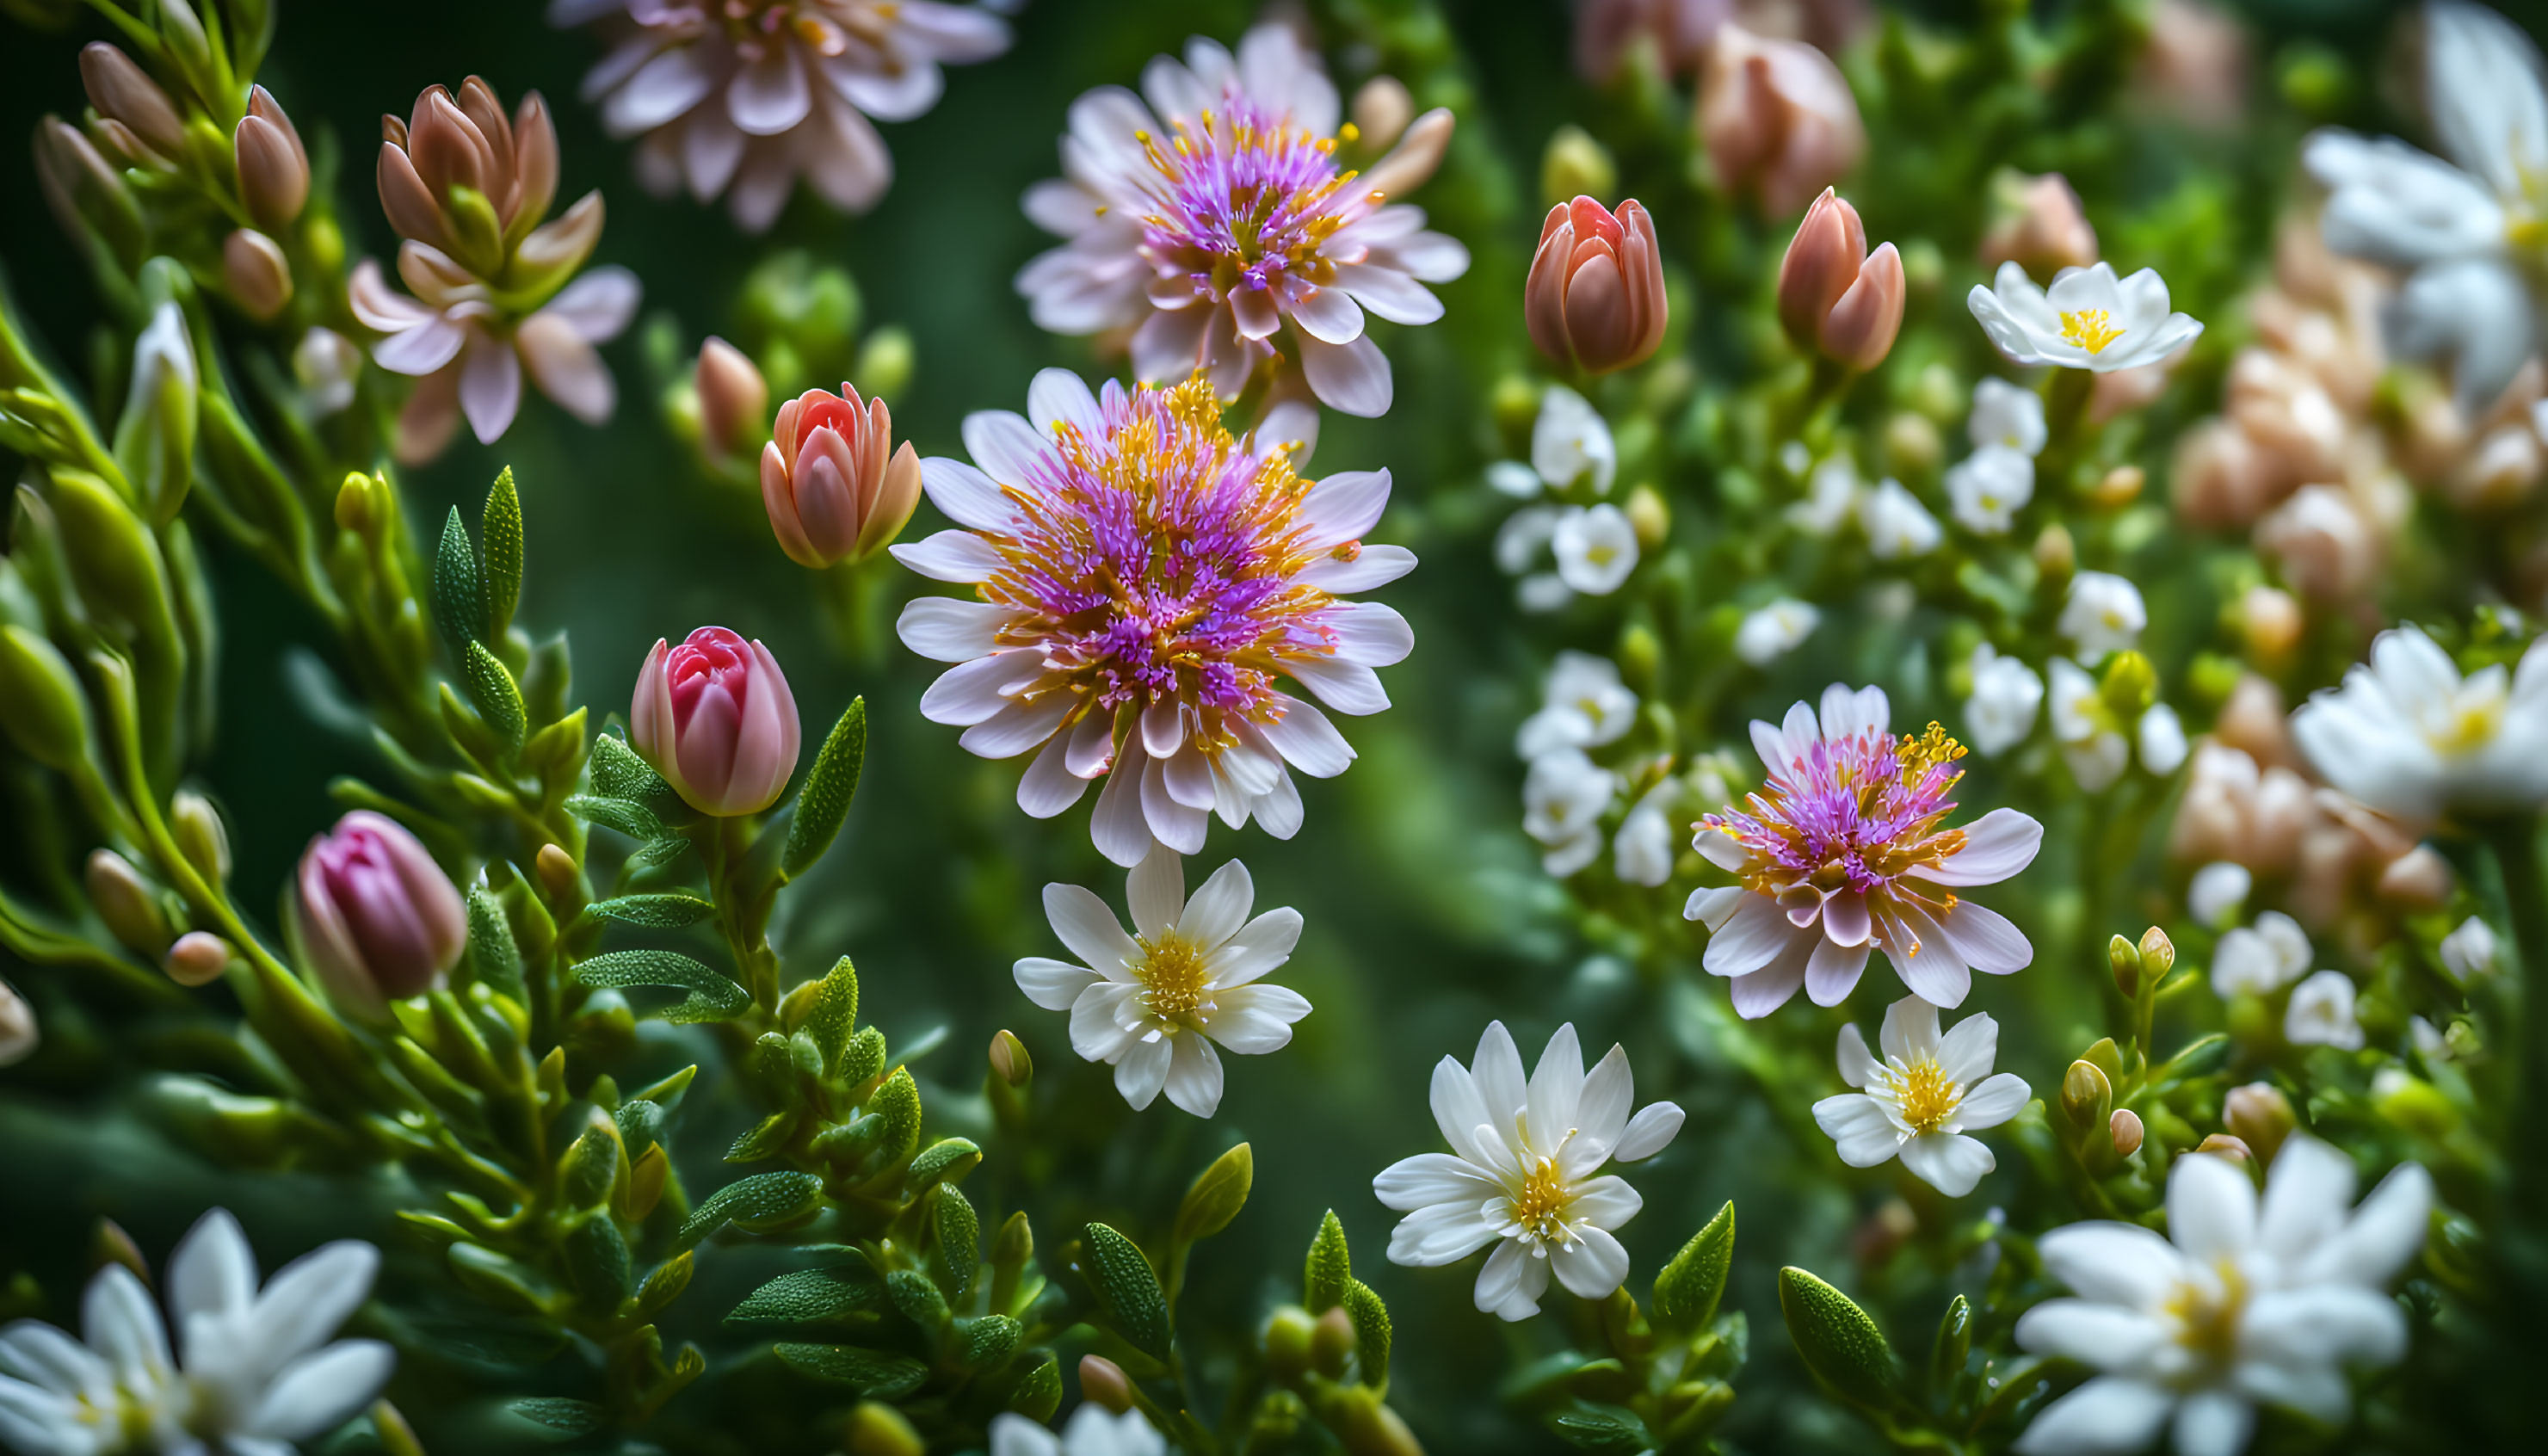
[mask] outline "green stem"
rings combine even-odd
[[[2516,1059],[2521,1069],[2514,1137],[2514,1206],[2533,1219],[2548,1213],[2548,881],[2544,883],[2538,847],[2538,821],[2535,815],[2516,815],[2494,821],[2485,831],[2500,871],[2520,976],[2520,1043]]]

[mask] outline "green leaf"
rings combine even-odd
[[[907,1067],[897,1067],[865,1104],[865,1111],[881,1119],[885,1126],[879,1145],[884,1162],[891,1163],[910,1156],[916,1144],[922,1121],[922,1105],[917,1087]]]
[[[527,732],[527,710],[516,682],[510,674],[483,644],[472,641],[463,649],[462,676],[482,717],[509,752],[519,752]]]
[[[597,1313],[613,1312],[634,1289],[634,1269],[629,1249],[615,1223],[605,1214],[588,1219],[565,1237],[562,1250],[568,1279],[586,1310]]]
[[[727,1324],[771,1323],[801,1324],[838,1320],[855,1314],[880,1308],[884,1302],[883,1286],[865,1264],[858,1263],[834,1267],[797,1271],[774,1278],[750,1294],[723,1318]]]
[[[457,505],[449,510],[440,540],[431,578],[431,602],[435,622],[456,662],[465,658],[467,647],[476,640],[487,617],[486,599],[476,555]]]
[[[936,1256],[944,1272],[945,1292],[951,1300],[961,1301],[970,1288],[979,1259],[979,1218],[967,1199],[953,1185],[940,1188],[934,1228]]]
[[[671,952],[651,949],[612,952],[593,956],[575,967],[578,980],[593,987],[666,986],[689,992],[682,1002],[652,1014],[660,1019],[677,1024],[728,1020],[752,1006],[751,992],[730,978],[693,958]]]
[[[949,1138],[936,1141],[913,1158],[906,1181],[907,1191],[923,1191],[928,1186],[941,1182],[953,1184],[958,1181],[983,1159],[978,1146],[964,1138]]]
[[[802,873],[823,855],[839,832],[857,788],[865,753],[865,710],[863,696],[854,699],[825,740],[799,791],[781,862],[784,872],[790,879]]]
[[[1196,1178],[1182,1199],[1173,1227],[1172,1241],[1180,1247],[1224,1230],[1243,1208],[1252,1187],[1252,1147],[1242,1141],[1228,1150]]]
[[[1643,1419],[1625,1408],[1577,1400],[1548,1418],[1553,1432],[1575,1449],[1617,1456],[1653,1450],[1657,1444]]]
[[[1047,1349],[1019,1381],[1007,1397],[1006,1408],[1040,1423],[1048,1420],[1057,1409],[1063,1393],[1057,1356]]]
[[[822,1202],[821,1178],[808,1172],[778,1171],[747,1177],[718,1190],[699,1205],[678,1232],[676,1243],[687,1248],[730,1222],[750,1231],[761,1231],[787,1224],[813,1212]]]
[[[947,1296],[928,1275],[917,1269],[900,1269],[886,1276],[885,1282],[886,1294],[898,1312],[924,1331],[937,1332],[948,1323],[951,1312]]]
[[[979,1369],[993,1366],[1005,1359],[1017,1348],[1023,1330],[1015,1319],[998,1314],[980,1318],[957,1321],[960,1343],[959,1362],[970,1368]]]
[[[591,824],[612,830],[642,842],[652,842],[669,834],[666,827],[652,809],[634,800],[588,794],[572,794],[563,801],[569,812]],[[595,742],[612,741],[604,737]]]
[[[1929,1385],[1933,1395],[1943,1400],[1963,1372],[1970,1351],[1972,1335],[1972,1315],[1968,1301],[1959,1292],[1951,1302],[1942,1319],[1933,1346]]]
[[[523,995],[523,965],[502,904],[487,887],[472,887],[468,896],[468,946],[479,979],[496,990],[518,999]]]
[[[782,1111],[769,1116],[753,1128],[740,1135],[730,1146],[723,1160],[729,1162],[753,1162],[773,1157],[785,1146],[797,1130],[798,1114],[792,1111]]]
[[[851,957],[844,956],[839,958],[816,990],[803,1027],[820,1050],[827,1075],[837,1073],[843,1051],[855,1034],[860,997],[859,983]]]
[[[1713,1318],[1728,1279],[1736,1226],[1734,1205],[1729,1201],[1705,1226],[1692,1236],[1658,1275],[1654,1287],[1654,1321],[1659,1327],[1678,1332],[1692,1332],[1704,1328]]]
[[[858,1033],[849,1043],[833,1075],[840,1081],[854,1086],[867,1081],[882,1072],[887,1056],[887,1046],[881,1033],[872,1026]]]
[[[926,1382],[929,1368],[916,1359],[887,1352],[853,1346],[779,1342],[773,1350],[787,1366],[815,1378],[852,1387],[867,1399],[890,1401],[909,1395]]]
[[[502,641],[518,602],[524,563],[524,536],[521,508],[511,470],[508,465],[500,471],[486,500],[482,517],[486,610],[486,638],[491,641]]]
[[[1344,1291],[1351,1279],[1349,1253],[1341,1223],[1330,1209],[1325,1214],[1306,1260],[1304,1283],[1304,1303],[1313,1315],[1322,1314],[1342,1302]]]
[[[1802,1268],[1790,1266],[1779,1271],[1780,1306],[1790,1333],[1808,1368],[1837,1396],[1863,1408],[1883,1409],[1893,1403],[1894,1363],[1890,1349],[1871,1318],[1840,1291]]]
[[[656,867],[674,863],[691,848],[690,841],[683,836],[669,833],[663,836],[646,842],[630,853],[626,863],[635,867]]]
[[[1374,1290],[1357,1279],[1348,1279],[1341,1302],[1356,1331],[1360,1377],[1364,1384],[1378,1388],[1386,1386],[1391,1347],[1392,1325],[1385,1304]]]
[[[600,1429],[605,1419],[602,1408],[592,1403],[565,1398],[524,1398],[508,1402],[505,1408],[510,1413],[548,1429],[571,1435],[580,1435]]]
[[[713,915],[716,906],[710,901],[682,892],[626,895],[594,902],[588,907],[591,913],[625,924],[648,929],[671,930],[688,926]]]
[[[629,1157],[633,1160],[639,1157],[658,1140],[667,1112],[660,1103],[640,1097],[624,1101],[614,1113],[613,1118]]]
[[[606,732],[597,735],[592,742],[589,764],[592,787],[598,795],[642,803],[671,792],[669,785],[626,741],[615,734]]]
[[[1136,1348],[1164,1363],[1169,1357],[1171,1333],[1165,1296],[1154,1270],[1136,1243],[1107,1225],[1092,1223],[1086,1227],[1087,1273],[1109,1326]]]

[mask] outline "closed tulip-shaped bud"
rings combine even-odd
[[[173,798],[169,815],[170,828],[186,861],[211,884],[218,885],[226,882],[231,867],[231,855],[226,829],[217,809],[206,796],[192,789],[179,789]]]
[[[2048,281],[2062,268],[2090,266],[2099,259],[2098,242],[2076,196],[2064,178],[2054,172],[2032,177],[2008,171],[1993,179],[1994,216],[1980,244],[1980,258],[1986,269],[2014,260],[2032,274]]]
[[[119,943],[144,956],[157,957],[168,948],[171,934],[155,890],[131,863],[115,852],[104,848],[93,851],[85,864],[84,882],[93,908]]]
[[[347,1012],[372,1022],[385,1019],[388,1001],[417,995],[441,986],[467,945],[466,909],[454,885],[411,833],[383,814],[359,809],[344,815],[330,832],[313,838],[299,864],[293,910],[300,952],[333,1000]]]
[[[2092,1061],[2081,1059],[2073,1062],[2064,1076],[2060,1093],[2061,1108],[2075,1127],[2092,1127],[2107,1121],[2112,1097],[2111,1083],[2105,1072]]]
[[[630,715],[632,745],[692,808],[724,818],[757,813],[774,801],[786,784],[799,755],[800,727],[791,692],[775,659],[765,646],[721,627],[698,627],[678,647],[659,639],[641,671]]]
[[[83,48],[79,63],[84,89],[101,119],[119,124],[128,135],[142,141],[163,165],[176,159],[184,145],[184,123],[170,97],[129,56],[110,43],[94,42]]]
[[[1022,1042],[1010,1031],[1002,1030],[992,1039],[988,1050],[988,1060],[992,1073],[1011,1087],[1022,1087],[1031,1079],[1033,1072],[1032,1060]]]
[[[262,85],[251,87],[248,111],[233,132],[233,157],[238,176],[241,199],[252,221],[268,231],[283,231],[298,218],[308,198],[311,180],[309,159],[295,126]]]
[[[218,936],[207,932],[195,931],[180,937],[170,949],[163,960],[163,967],[172,980],[187,987],[202,986],[220,978],[230,962],[232,954],[229,944]]]
[[[1889,242],[1867,253],[1863,224],[1855,208],[1827,187],[1808,209],[1781,262],[1776,299],[1781,325],[1799,348],[1820,353],[1852,368],[1866,369],[1883,360],[1897,333],[1908,295],[1899,254]]]
[[[40,1028],[33,1010],[14,988],[0,981],[0,1068],[25,1060],[35,1051],[41,1041]]]
[[[264,232],[243,228],[232,231],[224,243],[224,280],[233,300],[253,318],[265,322],[279,314],[291,299],[294,286],[289,264],[280,246]]]
[[[2108,949],[2111,972],[2119,993],[2129,1000],[2137,999],[2142,987],[2142,960],[2138,951],[2132,942],[2119,934],[2110,938]]]
[[[1083,1357],[1080,1367],[1082,1398],[1120,1415],[1134,1407],[1134,1397],[1128,1378],[1120,1366],[1101,1356],[1091,1354]]]
[[[68,773],[85,756],[89,729],[87,704],[79,679],[69,663],[48,639],[17,625],[0,626],[0,725],[11,743],[36,762],[58,773]]]
[[[2176,951],[2171,940],[2161,927],[2153,925],[2146,929],[2138,947],[2138,954],[2149,978],[2149,984],[2155,985],[2172,972],[2176,962]]]
[[[759,369],[748,356],[721,338],[710,335],[701,346],[694,372],[694,387],[698,402],[702,436],[712,453],[722,457],[744,457],[764,437],[769,418],[769,387]]]
[[[1907,287],[1901,258],[1890,241],[1878,245],[1866,260],[1856,279],[1826,317],[1819,329],[1818,342],[1823,354],[1837,362],[1860,371],[1871,369],[1887,356],[1899,331],[1907,301]]]
[[[1614,214],[1587,195],[1551,209],[1525,284],[1525,319],[1534,342],[1550,359],[1598,375],[1642,363],[1660,347],[1669,317],[1657,240],[1650,214],[1632,198]]]
[[[2287,1095],[2270,1083],[2256,1082],[2232,1089],[2224,1099],[2224,1122],[2230,1134],[2245,1146],[2270,1161],[2298,1123]]]
[[[1701,77],[1696,122],[1718,183],[1730,191],[1754,191],[1770,216],[1785,216],[1848,173],[1866,147],[1865,129],[1849,85],[1828,54],[1804,43],[1761,38],[1730,24],[1719,27],[1709,46]]]
[[[115,454],[130,486],[154,522],[164,524],[176,516],[191,483],[191,466],[198,421],[198,366],[184,314],[174,302],[164,302],[136,339],[125,410],[116,430]],[[289,292],[288,273],[280,287]]]
[[[882,400],[863,401],[856,389],[845,383],[843,396],[815,389],[781,406],[760,465],[764,500],[776,538],[790,559],[813,569],[864,559],[895,538],[916,507],[922,479],[918,458],[910,443],[892,446],[890,412]]]
[[[2113,1113],[2109,1123],[2109,1131],[2115,1152],[2120,1156],[2128,1158],[2139,1149],[2144,1139],[2144,1127],[2139,1117],[2129,1109],[2118,1109]]]
[[[2196,1152],[2218,1156],[2243,1167],[2251,1165],[2255,1159],[2254,1152],[2244,1140],[2234,1136],[2226,1134],[2214,1134],[2206,1137],[2196,1148]]]
[[[83,133],[57,118],[47,116],[40,125],[34,149],[41,187],[62,229],[74,235],[92,229],[113,246],[119,256],[137,262],[142,245],[142,225],[136,203],[117,166],[110,164]]]

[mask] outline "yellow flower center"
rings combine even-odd
[[[1955,1112],[1960,1101],[1962,1088],[1948,1076],[1940,1062],[1932,1056],[1925,1058],[1892,1072],[1893,1087],[1903,1120],[1916,1132],[1924,1134],[1938,1131]]]
[[[1572,1198],[1554,1158],[1539,1158],[1531,1163],[1524,1174],[1520,1188],[1507,1194],[1512,1222],[1528,1233],[1546,1241],[1565,1241],[1566,1232],[1563,1215]]]
[[[1138,941],[1147,956],[1137,969],[1144,987],[1141,1001],[1153,1016],[1165,1021],[1189,1021],[1209,995],[1208,970],[1201,949],[1170,932],[1155,941],[1143,937]]]
[[[2060,314],[2063,340],[2082,348],[2092,355],[2099,353],[2125,331],[2112,325],[2108,312],[2104,310],[2075,311]]]
[[[2433,748],[2444,755],[2464,754],[2480,748],[2493,740],[2500,731],[2506,705],[2505,695],[2498,692],[2456,694],[2441,724],[2427,735]]]
[[[2249,1289],[2235,1263],[2224,1258],[2214,1264],[2217,1284],[2192,1279],[2178,1284],[2162,1308],[2177,1322],[2176,1342],[2202,1355],[2215,1365],[2228,1365],[2236,1354],[2240,1318]]]

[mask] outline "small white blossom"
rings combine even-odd
[[[1860,504],[1860,517],[1873,556],[1879,560],[1897,560],[1923,556],[1940,545],[1944,533],[1936,519],[1918,498],[1896,480],[1887,477]]]
[[[2420,1058],[2430,1067],[2452,1059],[2446,1036],[2423,1016],[2410,1016],[2409,1027],[2411,1041]]]
[[[2117,728],[2100,695],[2095,678],[2071,659],[2054,658],[2049,665],[2049,715],[2055,739],[2073,775],[2083,789],[2094,794],[2111,785],[2129,765],[2131,746]]]
[[[1552,385],[1545,390],[1532,434],[1531,468],[1553,490],[1564,490],[1588,479],[1594,494],[1607,494],[1616,471],[1616,447],[1611,431],[1598,412],[1579,395],[1565,387]]]
[[[1500,525],[1493,548],[1493,554],[1499,569],[1508,576],[1520,577],[1531,570],[1540,553],[1552,541],[1561,512],[1559,506],[1533,505],[1515,511]]]
[[[2034,461],[2018,450],[1998,444],[1985,445],[1947,471],[1945,481],[1955,520],[1978,535],[1998,535],[2010,530],[2016,512],[2031,501],[2035,481]]]
[[[2324,1045],[2348,1050],[2360,1049],[2365,1044],[2365,1036],[2355,1017],[2355,988],[2350,978],[2340,971],[2326,968],[2310,976],[2294,988],[2287,1009],[2284,1030],[2285,1040],[2295,1045]]]
[[[2173,709],[2164,703],[2158,703],[2145,710],[2138,724],[2137,743],[2139,760],[2144,770],[2155,775],[2163,776],[2173,774],[2185,761],[2189,753],[2189,744],[2180,719]]]
[[[1579,749],[1563,748],[1542,755],[1531,763],[1524,780],[1525,832],[1545,847],[1543,866],[1550,875],[1562,878],[1581,870],[1598,857],[1603,841],[1598,824],[1618,792],[1617,775],[1592,763]]]
[[[2201,925],[2216,927],[2226,925],[2238,913],[2252,888],[2253,874],[2245,865],[2230,861],[2219,861],[2202,865],[2192,876],[2187,891],[2187,911]]]
[[[2082,571],[2073,580],[2055,628],[2073,643],[2082,662],[2093,663],[2112,652],[2132,649],[2148,621],[2143,597],[2132,581],[2111,573]]]
[[[1614,865],[1619,878],[1624,882],[1646,886],[1662,885],[1670,878],[1675,855],[1676,832],[1666,806],[1673,789],[1668,782],[1650,791],[1628,812],[1613,839]]]
[[[346,337],[326,327],[314,325],[304,335],[292,354],[292,370],[314,416],[323,417],[341,410],[353,402],[358,375],[366,358],[361,348]]]
[[[1560,610],[1575,598],[1575,592],[1555,572],[1541,572],[1525,577],[1515,587],[1516,603],[1527,613],[1546,614]]]
[[[1114,1414],[1092,1401],[1084,1401],[1058,1434],[1021,1414],[1005,1411],[993,1416],[988,1427],[990,1456],[1166,1456],[1167,1444],[1138,1410]]]
[[[1818,538],[1830,538],[1856,517],[1864,488],[1853,460],[1845,452],[1827,457],[1814,467],[1806,480],[1806,499],[1788,505],[1785,517],[1797,527]]]
[[[2450,810],[2485,812],[2533,808],[2548,800],[2548,636],[2534,641],[2511,673],[2498,663],[2462,679],[2452,659],[2421,630],[2412,625],[2381,633],[2372,645],[2369,663],[2349,669],[2339,689],[2320,691],[2294,711],[2292,736],[2320,777],[2340,791],[2382,812],[2412,820]]]
[[[1388,1257],[1398,1265],[1438,1268],[1495,1244],[1475,1283],[1475,1307],[1512,1321],[1534,1316],[1552,1275],[1579,1298],[1598,1301],[1618,1289],[1628,1272],[1628,1254],[1611,1232],[1639,1212],[1643,1200],[1622,1178],[1597,1172],[1607,1161],[1636,1162],[1662,1151],[1679,1132],[1684,1114],[1673,1102],[1654,1102],[1630,1116],[1634,1088],[1626,1053],[1615,1045],[1587,1077],[1575,1029],[1566,1024],[1552,1037],[1527,1083],[1510,1034],[1498,1021],[1487,1028],[1470,1068],[1446,1055],[1434,1070],[1429,1099],[1440,1133],[1455,1151],[1419,1154],[1391,1165],[1374,1180],[1375,1193],[1387,1207],[1409,1214],[1394,1229]]]
[[[1765,667],[1800,644],[1815,630],[1821,618],[1818,608],[1795,598],[1780,598],[1748,614],[1735,633],[1733,648],[1738,658],[1755,667]]]
[[[2201,333],[2203,325],[2182,313],[2171,313],[2166,285],[2154,270],[2146,269],[2120,280],[2110,264],[2101,261],[2089,267],[2061,269],[2048,291],[2034,284],[2021,264],[2003,262],[1990,288],[1972,287],[1967,306],[1994,346],[2013,364],[2048,365],[2107,373],[2157,363]]]
[[[2215,991],[2224,998],[2243,992],[2267,996],[2306,974],[2314,958],[2314,950],[2304,930],[2294,919],[2280,911],[2262,911],[2251,928],[2232,929],[2223,936],[2215,951],[2212,975]]]
[[[1996,1024],[1989,1015],[1970,1015],[1941,1037],[1938,1009],[1914,995],[1894,1002],[1887,1010],[1878,1038],[1884,1060],[1874,1058],[1855,1024],[1843,1026],[1836,1052],[1842,1080],[1863,1092],[1826,1098],[1812,1107],[1818,1125],[1832,1138],[1842,1160],[1854,1167],[1873,1167],[1899,1156],[1910,1171],[1949,1197],[1964,1197],[1996,1163],[1990,1148],[1964,1134],[2004,1124],[2026,1106],[2032,1092],[2014,1073],[1991,1074],[1996,1054]]]
[[[2499,967],[2499,940],[2492,927],[2480,917],[2471,916],[2441,940],[2438,950],[2443,966],[2464,983],[2495,972]]]
[[[1558,575],[1571,590],[1589,595],[1607,595],[1625,583],[1639,561],[1639,545],[1631,522],[1617,506],[1602,502],[1589,507],[1568,507],[1558,519],[1551,541]]]
[[[2043,399],[2036,392],[1993,376],[1985,376],[1975,384],[1967,425],[1969,440],[1975,449],[2005,448],[2030,459],[2043,451],[2048,437]]]
[[[1519,500],[1527,500],[1539,495],[1544,487],[1541,478],[1530,466],[1520,461],[1499,460],[1486,466],[1485,479],[1490,488],[1502,495]]]
[[[1987,643],[1977,644],[1970,662],[1972,690],[1963,707],[1973,750],[1992,759],[2021,743],[2032,732],[2045,696],[2045,681],[2022,661],[1997,654]]]
[[[1544,682],[1545,707],[1524,721],[1516,735],[1516,755],[1527,762],[1558,748],[1601,746],[1616,741],[1632,727],[1640,699],[1622,684],[1616,665],[1606,658],[1569,650],[1560,652]]]

